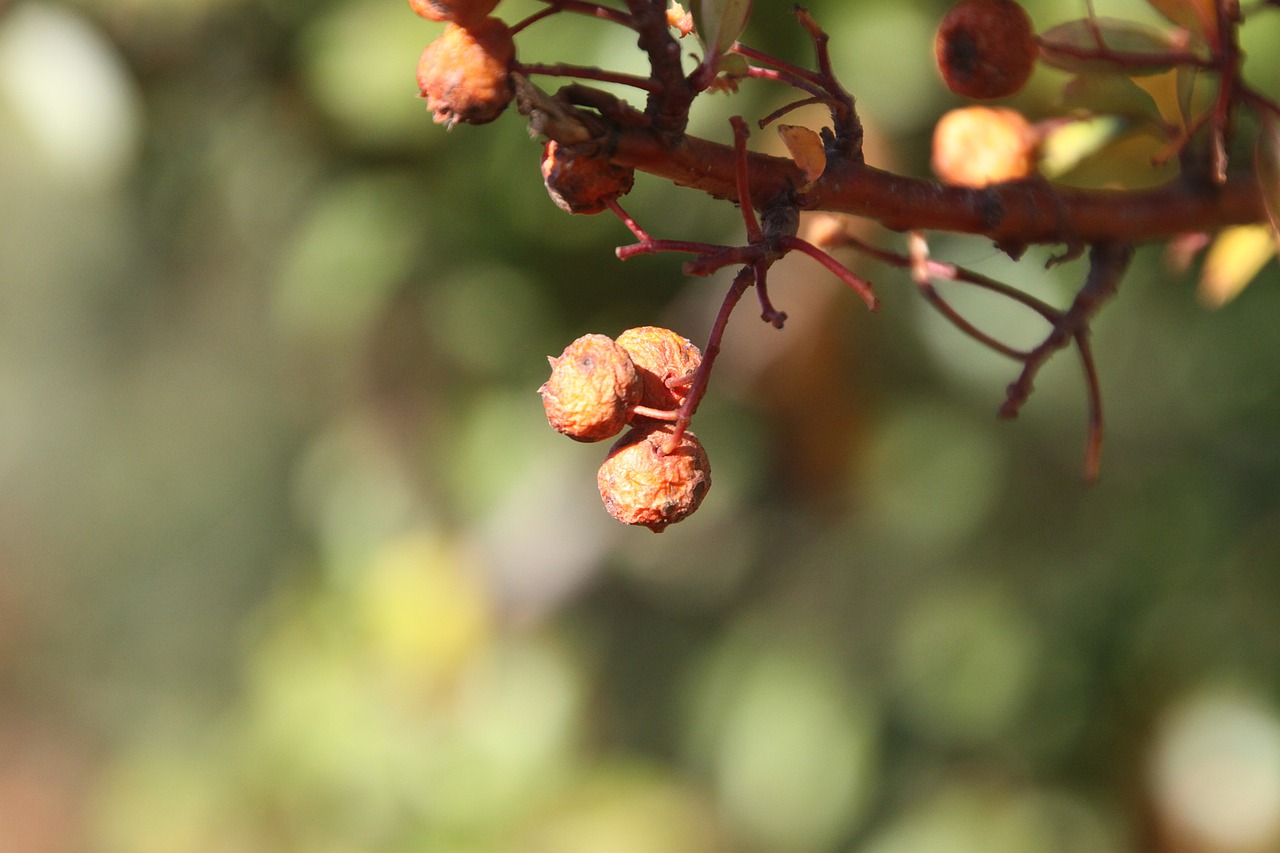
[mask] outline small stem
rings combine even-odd
[[[1101,389],[1096,367],[1088,335],[1083,330],[1076,335],[1076,345],[1081,356],[1086,382],[1088,398],[1088,423],[1084,467],[1084,474],[1087,481],[1092,483],[1098,480],[1100,469],[1100,460],[1104,430]]]
[[[636,256],[646,254],[654,254],[668,251],[690,253],[702,255],[717,255],[726,251],[732,251],[733,248],[697,242],[659,239],[644,239],[639,243],[615,248],[615,254],[619,259],[624,261]],[[701,274],[706,275],[715,270],[713,269]],[[734,261],[728,261],[724,266]]]
[[[805,240],[792,236],[782,236],[778,241],[780,248],[787,250],[796,250],[808,255],[820,263],[858,293],[871,311],[879,311],[879,301],[870,283],[850,270],[827,253]]]
[[[715,318],[704,349],[701,363],[694,373],[671,435],[664,446],[664,453],[673,452],[678,446],[707,389],[712,368],[719,353],[729,317],[748,287],[754,282],[754,271],[752,266],[744,266],[738,273],[725,296]]]
[[[782,60],[736,41],[731,48],[732,52],[738,53],[750,60],[768,66],[799,80],[805,81],[813,86],[821,88],[823,81],[817,73],[786,61]]]
[[[782,329],[787,318],[787,313],[778,311],[773,305],[767,291],[767,273],[770,263],[763,258],[754,263],[754,271],[755,287],[761,310],[761,319],[778,329]]]
[[[781,118],[788,113],[794,110],[823,102],[819,97],[812,97],[790,103],[781,107],[762,118],[757,121],[757,126],[763,129],[775,121]]]
[[[623,73],[613,72],[590,66],[581,66],[562,63],[550,64],[528,63],[516,63],[512,69],[528,76],[537,75],[563,77],[626,85],[650,92],[657,92],[661,86],[650,78]]]
[[[736,168],[736,179],[739,205],[744,221],[749,244],[757,244],[763,241],[763,235],[751,201],[749,168],[746,152],[746,143],[749,136],[749,130],[744,119],[736,115],[729,119],[733,130]]]
[[[547,7],[516,23],[510,29],[513,36],[533,24],[554,14],[565,11],[603,19],[630,27],[634,27],[634,21],[630,16],[611,8],[583,0],[545,0]]]
[[[636,405],[631,408],[631,415],[657,420],[672,422],[677,420],[679,416],[679,409],[665,410],[646,406]]]
[[[961,267],[928,259],[925,264],[929,277],[972,284],[1011,299],[1036,312],[1050,322],[1056,322],[1061,312],[1049,304],[998,281]],[[838,237],[842,245],[847,245],[864,254],[896,267],[909,269],[912,263],[911,259],[903,255],[873,246],[847,234]]]
[[[980,330],[961,315],[945,301],[932,282],[928,245],[922,232],[914,231],[907,234],[909,253],[907,259],[912,277],[926,301],[957,329],[991,349],[1015,360],[1023,360],[1030,354],[1009,346]]]
[[[615,198],[607,198],[605,204],[642,243],[640,244],[651,243],[652,239],[648,233],[644,231],[632,217],[622,208]]]
[[[1018,378],[1008,387],[1005,401],[1000,410],[1001,418],[1015,418],[1032,391],[1036,375],[1051,355],[1072,341],[1087,333],[1089,322],[1104,302],[1114,294],[1133,254],[1133,247],[1127,244],[1099,243],[1090,250],[1090,270],[1085,282],[1069,309],[1063,313],[1043,342],[1029,353]]]

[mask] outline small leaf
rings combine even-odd
[[[718,57],[728,50],[743,32],[750,17],[752,0],[693,0],[692,9],[696,30],[706,49],[709,57]]]
[[[1106,18],[1076,20],[1057,25],[1042,33],[1040,37],[1041,59],[1048,64],[1074,73],[1120,73],[1130,76],[1141,76],[1159,73],[1173,67],[1173,60],[1164,57],[1174,48],[1169,38],[1159,30],[1131,21]]]
[[[730,53],[718,57],[715,68],[715,76],[709,88],[710,91],[736,92],[740,80],[749,74],[749,64],[744,56],[736,53]]]
[[[803,171],[807,182],[800,190],[804,191],[809,190],[825,170],[827,162],[825,146],[820,135],[812,130],[802,126],[779,124],[777,128],[779,135],[797,166]]]
[[[1097,116],[1091,118],[1065,123],[1046,135],[1042,142],[1040,150],[1040,170],[1046,177],[1053,178],[1063,175],[1130,129],[1130,123],[1120,116]]]
[[[1213,0],[1148,0],[1149,4],[1168,19],[1193,34],[1207,38],[1211,42],[1216,40],[1217,28],[1217,15]]]
[[[1271,226],[1265,223],[1228,228],[1219,234],[1207,253],[1202,270],[1198,294],[1202,303],[1214,308],[1220,307],[1236,298],[1276,252]]]
[[[1260,115],[1260,126],[1255,155],[1255,167],[1261,195],[1274,234],[1280,245],[1280,125],[1274,116],[1264,110]]]

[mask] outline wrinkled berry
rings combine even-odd
[[[701,351],[691,342],[669,329],[651,326],[645,326],[627,330],[617,337],[617,343],[629,354],[637,369],[642,383],[640,405],[665,410],[677,409],[684,400],[689,380],[702,361]]]
[[[1019,91],[1032,74],[1038,53],[1032,21],[1026,11],[1014,0],[960,0],[944,17],[936,34],[935,53],[938,66],[947,85],[954,92],[967,98],[988,99],[1005,97]]]
[[[422,17],[434,21],[465,24],[485,18],[493,11],[499,0],[408,0],[409,5],[413,11]]]
[[[626,524],[647,526],[655,532],[662,532],[668,525],[684,519],[696,510],[711,486],[710,466],[706,452],[695,434],[686,431],[677,446],[668,454],[662,450],[673,432],[669,425],[645,425],[632,428],[613,445],[597,476],[599,490],[606,509],[614,518]]]
[[[595,214],[604,210],[607,202],[629,192],[634,184],[634,170],[619,166],[601,158],[576,155],[554,141],[548,141],[544,147],[541,170],[547,190],[555,204],[566,212],[576,214]]]
[[[977,188],[997,183],[1025,178],[1035,170],[1038,140],[1036,131],[1020,113],[1010,109],[975,106],[953,110],[942,117],[936,125],[933,138],[932,165],[934,172],[944,183]]]
[[[514,44],[507,25],[497,18],[485,18],[462,26],[455,23],[448,24],[443,34],[427,47],[420,58],[417,73],[420,91],[427,100],[435,121],[452,127],[455,123],[482,124],[493,121],[501,114],[514,95],[508,69],[514,58]]]
[[[578,338],[566,348],[560,357],[548,357],[552,368],[551,378],[539,389],[549,423],[559,432],[579,441],[587,442],[600,441],[617,435],[627,423],[631,409],[640,397],[641,383],[638,373],[627,352],[605,335],[593,334]]]

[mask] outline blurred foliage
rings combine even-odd
[[[611,218],[570,219],[549,204],[537,173],[538,148],[512,113],[486,129],[433,127],[413,86],[416,55],[439,30],[394,0],[16,0],[0,7],[0,478],[0,852],[724,853],[750,850],[987,853],[1280,850],[1280,368],[1274,343],[1280,280],[1273,260],[1231,304],[1211,312],[1196,300],[1195,275],[1170,272],[1159,247],[1148,248],[1095,330],[1109,425],[1101,484],[1080,484],[1084,389],[1071,354],[1056,359],[1018,423],[993,418],[1013,366],[965,340],[924,308],[901,273],[869,266],[886,305],[878,318],[803,258],[776,267],[773,296],[792,319],[782,333],[739,315],[696,427],[710,451],[716,484],[699,515],[659,536],[616,526],[600,508],[591,477],[603,451],[567,442],[546,427],[536,393],[551,355],[577,335],[659,322],[701,339],[726,280],[686,280],[668,256],[617,263],[610,248],[630,238]],[[813,0],[874,137],[873,161],[924,175],[930,121],[953,102],[931,68],[931,36],[943,2],[860,4]],[[733,210],[642,177],[626,206],[655,235],[729,241],[742,226]],[[629,35],[598,21],[561,16],[521,36],[525,59],[641,68]],[[937,237],[933,252],[1062,302],[1082,275],[1078,264],[1043,270],[1044,252],[1015,265],[980,240]],[[772,110],[787,94],[754,82],[698,106],[696,132],[727,138],[726,115]],[[799,62],[809,55],[785,4],[758,3],[746,39]],[[1244,32],[1254,80],[1275,92],[1279,15],[1262,11]],[[953,300],[1003,336],[1031,340],[1043,330],[1010,306],[958,289]],[[1157,142],[1133,137],[1118,173],[1085,156],[1066,177],[1081,184],[1133,177]],[[1057,110],[1064,76],[1045,70],[1015,102],[1034,116]],[[1028,2],[1040,26],[1081,15],[1078,3]],[[1098,5],[1101,13],[1161,20],[1135,0]],[[537,8],[530,0],[507,0],[500,12],[512,21]]]

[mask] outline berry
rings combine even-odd
[[[595,214],[604,210],[607,202],[629,192],[634,184],[634,170],[613,164],[602,158],[577,155],[554,141],[548,141],[544,147],[541,170],[547,190],[555,204],[566,212],[576,214]]]
[[[480,124],[491,122],[501,114],[514,95],[508,69],[515,56],[513,40],[507,25],[497,18],[485,18],[463,25],[449,22],[443,34],[425,49],[419,61],[417,74],[420,91],[427,100],[435,121],[451,126],[458,122]]]
[[[617,337],[617,342],[630,356],[640,376],[642,387],[640,405],[656,409],[669,410],[678,408],[684,400],[688,380],[701,363],[702,357],[697,347],[674,331],[659,327],[647,326],[627,330]]]
[[[655,532],[662,532],[666,526],[684,519],[695,511],[711,486],[710,464],[704,448],[693,433],[685,431],[678,445],[668,454],[662,450],[673,433],[670,425],[645,425],[632,428],[614,444],[597,474],[598,487],[606,509],[614,518],[626,524],[647,526]]]
[[[579,441],[588,442],[600,441],[617,435],[627,423],[633,407],[640,397],[641,381],[637,370],[626,351],[605,335],[591,334],[579,338],[569,345],[559,358],[549,357],[552,370],[551,377],[539,389],[549,423],[559,432]]]
[[[1038,55],[1033,24],[1027,12],[1014,0],[961,0],[944,15],[936,36],[935,53],[938,66],[948,87],[957,94],[974,99],[991,99],[1005,97],[1019,91],[1030,77]]]
[[[449,22],[464,24],[482,19],[490,14],[497,5],[498,0],[408,0],[409,5],[413,11],[422,17],[432,21]]]
[[[1037,132],[1020,113],[1010,109],[975,106],[953,110],[942,117],[936,125],[933,138],[932,166],[935,173],[944,183],[979,188],[992,184],[1024,178],[1031,174],[1035,168],[1038,140]]]

